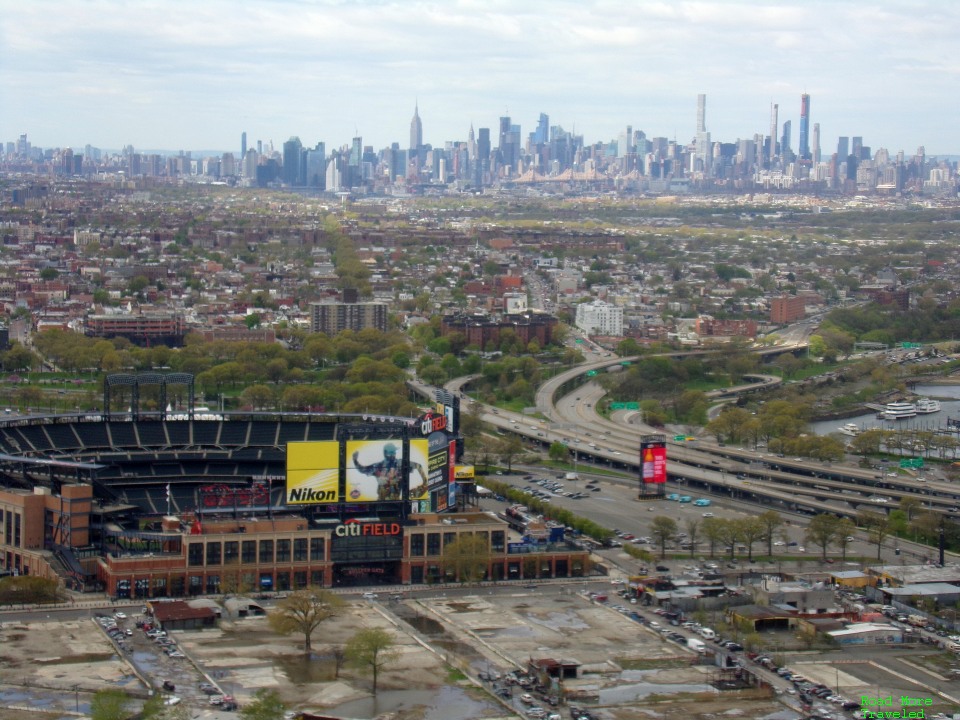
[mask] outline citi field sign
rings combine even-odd
[[[402,526],[398,523],[364,522],[353,520],[347,520],[347,521],[335,527],[333,534],[338,537],[374,537],[397,536],[402,534]]]
[[[422,435],[427,436],[433,432],[446,430],[448,426],[447,417],[443,414],[434,414],[431,410],[418,419],[420,426],[420,431]]]

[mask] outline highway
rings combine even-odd
[[[679,484],[688,492],[698,492],[755,502],[782,510],[811,514],[830,512],[854,518],[863,507],[879,512],[896,508],[902,498],[913,498],[924,508],[956,516],[960,499],[957,488],[951,483],[934,481],[922,482],[910,475],[886,476],[875,470],[798,458],[783,458],[765,451],[721,446],[707,441],[677,442],[668,437],[668,479],[671,484]],[[511,432],[547,448],[554,441],[567,445],[580,460],[589,460],[630,472],[639,472],[639,437],[657,429],[606,419],[595,412],[595,405],[604,395],[604,389],[596,382],[588,382],[540,409],[549,421],[484,405],[481,419],[503,432]],[[546,402],[565,381],[560,375],[544,385],[538,393],[538,402]],[[566,372],[567,379],[591,367],[611,365],[611,360],[603,360]],[[461,377],[446,387],[460,394],[462,386],[471,380]],[[629,413],[621,413],[620,420],[631,420]],[[421,386],[421,392],[427,395],[427,387]]]

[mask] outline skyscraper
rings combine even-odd
[[[814,123],[813,128],[813,137],[812,160],[813,164],[819,164],[821,160],[820,127],[819,123]]]
[[[808,160],[810,157],[810,152],[808,139],[809,121],[810,99],[810,95],[805,93],[801,95],[801,107],[799,133],[799,155],[801,160]]]
[[[305,184],[301,181],[301,164],[302,144],[299,137],[293,136],[283,144],[283,161],[282,176],[283,182],[291,186],[296,186]]]
[[[246,131],[243,131],[241,137],[241,158],[244,158],[246,156],[247,148],[247,135]]]
[[[691,170],[709,173],[712,162],[711,142],[710,135],[706,130],[705,120],[706,102],[706,97],[704,93],[697,96],[697,129],[695,141],[695,153]]]
[[[792,155],[791,143],[792,127],[792,121],[788,120],[783,123],[783,132],[781,140],[780,154],[784,164],[789,161],[789,159]]]
[[[499,120],[499,140],[498,151],[500,163],[510,168],[513,163],[513,151],[511,145],[511,118],[508,116],[502,116]]]
[[[837,150],[838,162],[846,162],[849,155],[849,137],[845,136],[840,136],[838,139]]]
[[[415,112],[410,124],[410,149],[418,153],[423,144],[422,131],[422,124],[418,112],[418,104],[415,104]]]
[[[476,146],[476,161],[475,165],[477,185],[482,185],[485,181],[485,176],[489,169],[491,151],[490,128],[479,128]]]
[[[863,141],[862,136],[853,136],[851,146],[851,155],[853,155],[857,161],[863,159]]]
[[[537,145],[543,145],[548,143],[549,139],[549,119],[548,115],[544,113],[540,113],[537,127],[533,135],[533,142]]]
[[[778,119],[778,104],[772,104],[771,109],[771,114],[769,138],[769,165],[772,169],[775,163],[777,139]]]

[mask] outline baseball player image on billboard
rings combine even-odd
[[[420,495],[427,481],[426,454],[421,446],[426,443],[411,443],[410,471],[408,479],[402,478],[402,440],[347,441],[346,502],[383,501],[398,501],[404,498],[404,481],[408,489],[407,497]]]

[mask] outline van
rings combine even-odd
[[[712,640],[716,638],[716,632],[709,628],[700,628],[699,633],[704,639],[708,640]]]

